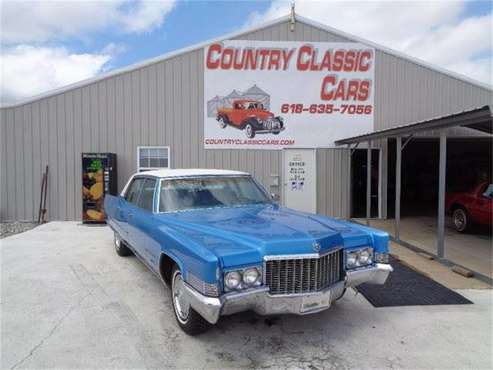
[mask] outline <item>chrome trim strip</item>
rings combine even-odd
[[[272,255],[264,256],[264,261],[276,260],[295,259],[301,259],[320,258],[332,253],[334,253],[344,248],[342,247],[343,246],[332,249],[331,249],[322,253],[318,253],[298,254],[294,254]]]

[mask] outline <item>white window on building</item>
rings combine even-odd
[[[165,168],[169,168],[170,162],[169,147],[161,146],[139,146],[137,149],[137,166],[138,172],[160,169]]]

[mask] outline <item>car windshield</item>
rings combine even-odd
[[[263,204],[272,203],[266,194],[255,182],[250,176],[228,177],[222,177],[191,178],[171,179],[165,179],[161,180],[159,212],[164,212],[217,207],[231,207],[256,204]]]

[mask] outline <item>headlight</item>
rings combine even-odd
[[[239,272],[237,271],[231,271],[233,272],[228,272],[225,276],[225,284],[227,288],[231,290],[235,289],[240,285],[241,281],[241,276]]]
[[[258,282],[260,277],[260,274],[257,268],[247,268],[243,273],[243,281],[246,285],[251,286]]]
[[[367,247],[368,248],[363,248],[346,251],[346,268],[350,269],[353,268],[369,265],[373,263],[373,248]]]
[[[366,265],[371,263],[372,261],[372,254],[370,250],[371,249],[365,248],[367,249],[363,249],[360,253],[359,259],[360,265]]]
[[[224,286],[226,291],[239,290],[245,289],[262,285],[262,271],[261,267],[248,267],[247,268],[230,271],[225,273],[224,278]]]
[[[349,268],[356,267],[357,262],[358,258],[357,252],[349,252],[348,254],[347,252],[346,263],[347,267]]]

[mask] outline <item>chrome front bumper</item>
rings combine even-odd
[[[252,310],[261,315],[284,314],[293,314],[302,315],[315,313],[328,309],[332,303],[343,294],[345,288],[357,286],[362,283],[377,284],[384,284],[389,274],[393,269],[389,264],[377,264],[370,267],[351,271],[347,271],[345,280],[336,283],[324,290],[312,293],[281,295],[270,295],[268,287],[254,288],[239,292],[227,293],[218,298],[205,296],[196,291],[193,287],[185,283],[186,293],[192,308],[210,323],[215,324],[221,315],[227,315],[248,310]]]

